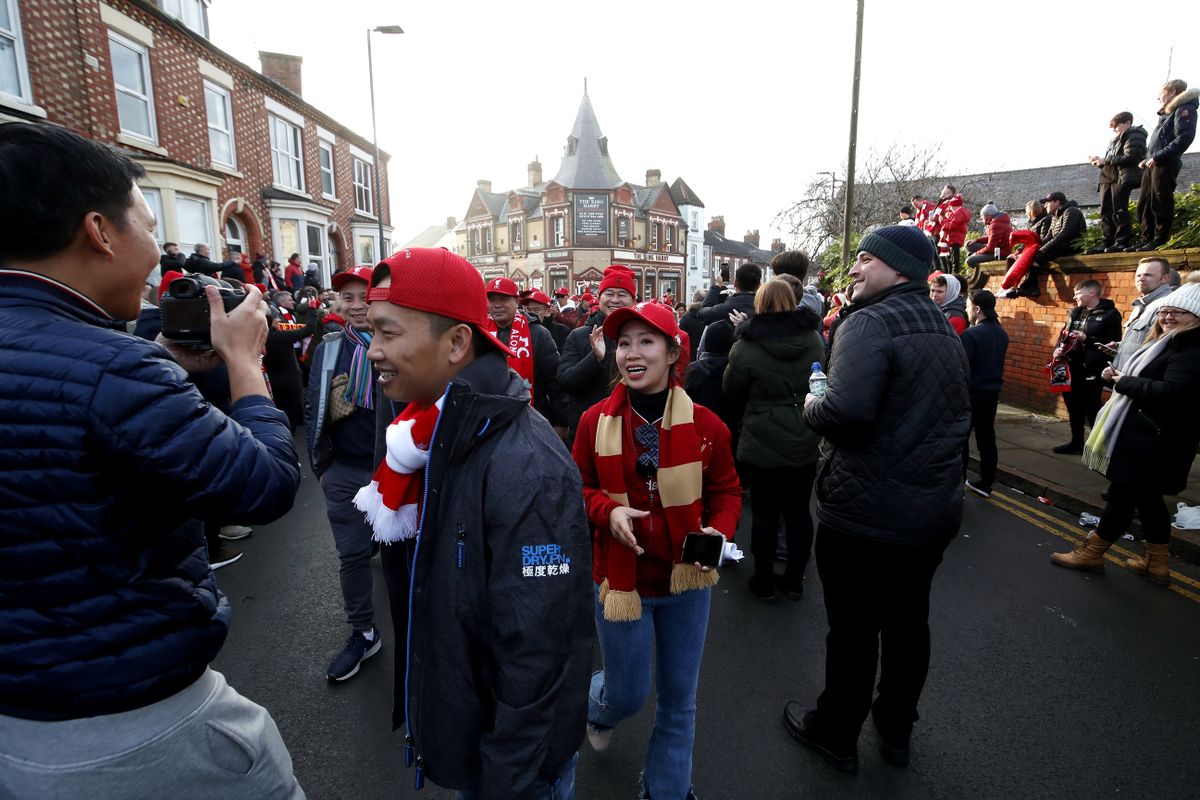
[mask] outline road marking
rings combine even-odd
[[[1074,544],[1087,538],[1082,532],[1078,531],[1067,523],[1040,510],[1023,505],[1014,499],[1005,497],[997,492],[993,492],[991,497],[985,501],[1008,513],[1021,519],[1040,529]],[[1200,589],[1200,582],[1171,570],[1172,584],[1166,587],[1200,605],[1200,594],[1178,586],[1175,582],[1180,582]],[[1115,545],[1103,556],[1105,560],[1125,569],[1130,569],[1123,560],[1116,557],[1113,552],[1128,557],[1138,555],[1129,550]]]

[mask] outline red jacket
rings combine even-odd
[[[702,499],[704,506],[703,523],[718,530],[732,541],[741,513],[741,487],[735,470],[728,429],[711,410],[694,404],[694,424],[702,439],[701,445],[703,480]],[[624,445],[626,489],[632,509],[651,510],[651,516],[634,520],[634,529],[639,545],[646,551],[638,559],[637,590],[640,596],[663,596],[669,593],[671,571],[675,558],[666,530],[666,517],[656,491],[651,505],[647,480],[639,475],[636,469],[637,446],[629,436]],[[580,419],[574,442],[573,457],[580,470],[587,513],[593,528],[593,578],[598,585],[606,578],[607,547],[625,547],[609,533],[609,513],[619,505],[600,489],[594,454],[595,433],[604,400],[588,409]]]
[[[978,252],[984,254],[994,254],[997,247],[1000,251],[999,256],[1001,260],[1010,255],[1012,250],[1011,236],[1012,232],[1012,225],[1008,213],[1001,212],[998,216],[993,218],[986,226],[987,235],[974,240],[971,244],[978,243],[982,245]]]
[[[941,202],[938,208],[939,213],[940,233],[939,243],[946,244],[952,247],[961,247],[965,241],[968,226],[972,216],[970,211],[964,207],[961,195],[955,195]]]

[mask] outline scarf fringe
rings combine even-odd
[[[415,504],[402,505],[394,511],[384,504],[377,480],[368,485],[361,488],[356,494],[353,501],[354,507],[363,512],[368,523],[372,528],[372,540],[382,543],[392,543],[414,538],[419,525],[419,507]]]
[[[708,588],[716,585],[719,581],[719,574],[715,569],[704,573],[692,564],[677,563],[673,565],[670,582],[670,590],[672,594],[677,595],[684,592]]]
[[[606,590],[602,587],[604,595],[603,603],[604,609],[604,619],[611,622],[629,622],[639,620],[642,614],[642,606],[641,599],[636,591],[628,591]]]
[[[603,604],[606,598],[609,591],[609,583],[606,577],[601,584],[599,588],[599,601]]]

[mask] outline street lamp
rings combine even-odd
[[[378,32],[384,34],[404,34],[403,29],[397,25],[375,27],[367,31],[369,78],[372,121],[372,138],[374,157],[373,182],[375,205],[375,211],[377,218],[379,238],[378,242],[377,261],[382,260],[385,256],[383,249],[385,235],[382,214],[382,199],[379,175],[381,166],[377,136],[375,98],[373,75],[373,61],[371,45],[371,32]]]

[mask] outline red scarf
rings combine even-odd
[[[714,585],[719,580],[716,571],[701,572],[693,564],[680,563],[686,534],[701,531],[703,473],[700,438],[693,421],[693,404],[681,386],[672,383],[659,433],[659,463],[656,480],[674,557],[670,589],[673,595]],[[625,478],[627,463],[637,458],[627,386],[622,381],[604,402],[597,426],[593,449],[600,488],[614,501],[625,507],[630,507]],[[612,621],[632,621],[641,617],[641,601],[637,591],[637,557],[635,551],[618,542],[611,542],[607,550],[605,577],[600,593],[605,619]]]
[[[524,381],[529,391],[531,406],[534,402],[534,362],[532,348],[532,335],[529,321],[519,313],[514,316],[511,326],[509,337],[508,346],[516,354],[507,359],[509,365]],[[488,332],[495,334],[500,330],[494,320],[489,316],[487,320]]]
[[[376,471],[370,484],[359,490],[353,501],[355,507],[364,513],[374,532],[372,538],[376,541],[388,543],[414,538],[420,527],[422,494],[429,449],[436,426],[442,400],[430,407],[412,403],[390,424],[386,432],[386,455]]]

